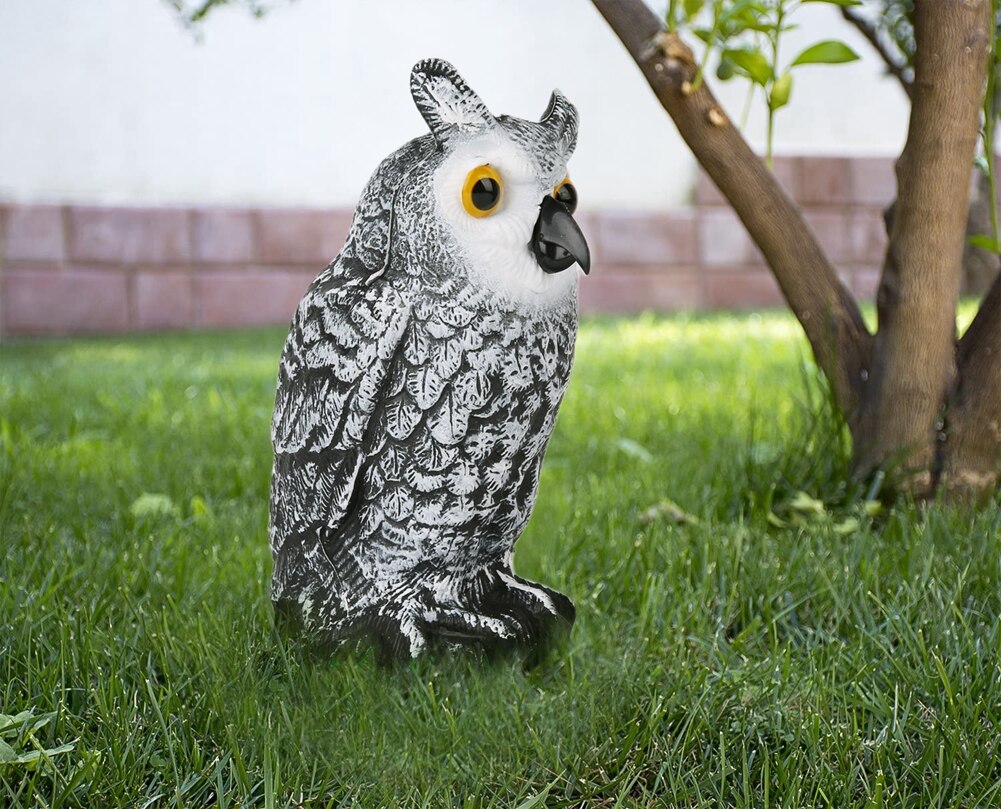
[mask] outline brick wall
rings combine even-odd
[[[213,208],[152,208],[14,204],[0,205],[0,336],[94,333],[286,323],[309,282],[341,248],[352,218],[349,210]],[[698,178],[691,208],[659,214],[608,211],[582,213],[579,218],[592,250],[594,270],[581,286],[582,311],[622,312],[744,308],[781,305],[775,281],[738,220],[706,177]],[[849,287],[865,300],[873,298],[885,243],[881,210],[894,196],[893,160],[884,158],[778,157],[774,171],[803,211]]]

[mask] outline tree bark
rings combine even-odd
[[[980,169],[974,169],[974,184],[970,196],[966,232],[967,241],[964,247],[961,291],[965,295],[983,296],[990,288],[999,271],[999,258],[996,253],[970,243],[968,238],[976,236],[992,236],[990,190],[988,178]]]
[[[880,25],[871,18],[857,13],[852,7],[842,6],[840,10],[844,19],[851,24],[866,38],[883,61],[889,74],[895,76],[909,100],[913,101],[913,70],[910,65],[911,57],[899,48],[899,43],[890,44],[882,34]],[[987,291],[998,273],[998,255],[983,248],[967,243],[964,249],[963,264],[962,293],[981,296]],[[970,197],[966,236],[991,235],[991,204],[989,184],[984,173],[978,169],[973,169],[974,186]],[[995,85],[994,97],[990,106],[990,114],[996,117],[997,110],[1001,109],[1001,81]]]
[[[918,43],[908,139],[897,166],[898,194],[877,302],[879,320],[869,384],[865,387],[860,418],[854,432],[855,466],[863,474],[878,467],[899,463],[904,476],[899,483],[917,495],[927,495],[935,488],[936,450],[943,435],[943,409],[956,375],[955,344],[955,316],[960,288],[970,166],[974,158],[989,45],[990,3],[986,0],[915,0],[915,36]]]
[[[920,497],[931,495],[940,482],[951,491],[981,492],[997,484],[1001,445],[1001,277],[995,280],[974,323],[957,347],[955,326],[967,216],[967,193],[979,122],[993,22],[990,0],[915,0],[917,51],[908,142],[897,166],[899,195],[889,227],[889,245],[878,297],[879,332],[870,336],[857,307],[796,207],[732,125],[705,84],[697,82],[698,70],[690,49],[675,35],[667,33],[642,0],[591,0],[629,52],[698,161],[730,203],[767,260],[792,311],[803,326],[817,362],[826,375],[852,434],[855,470],[860,475],[898,464],[905,474],[896,482]]]
[[[977,315],[958,345],[957,354],[958,375],[946,418],[940,488],[947,493],[966,499],[976,498],[996,488],[999,478],[999,462],[1001,458],[1001,276],[997,276],[986,296]]]
[[[850,422],[857,411],[862,383],[868,374],[871,338],[856,303],[841,281],[796,206],[726,116],[704,81],[696,85],[698,69],[690,49],[678,36],[665,32],[658,17],[640,0],[593,0],[594,4],[627,49],[696,158],[728,200],[768,262],[789,305],[805,330],[816,360],[830,382],[839,406]]]

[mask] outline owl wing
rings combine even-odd
[[[345,275],[337,261],[317,278],[299,305],[281,359],[275,408],[272,423],[272,440],[275,454],[271,494],[271,549],[276,561],[276,582],[282,547],[289,537],[300,537],[305,555],[319,540],[329,544],[351,512],[360,470],[366,455],[366,429],[382,397],[382,386],[411,314],[405,297],[387,281],[367,285],[360,274]]]

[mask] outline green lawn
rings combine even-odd
[[[1001,507],[996,503],[974,516],[934,506],[922,515],[904,505],[877,514],[839,481],[845,457],[797,328],[789,316],[767,315],[588,321],[582,328],[573,378],[548,455],[535,514],[518,547],[518,571],[563,589],[577,603],[578,621],[566,645],[528,673],[515,661],[488,662],[472,654],[426,659],[396,670],[378,669],[370,655],[317,659],[272,636],[266,517],[270,452],[268,430],[281,330],[0,345],[0,713],[34,715],[0,722],[0,760],[51,750],[34,761],[0,764],[0,806],[494,806],[976,807],[1001,805]]]

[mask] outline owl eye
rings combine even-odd
[[[553,197],[567,207],[569,213],[573,214],[577,206],[578,197],[577,192],[575,187],[567,177],[562,180],[555,188],[553,192]]]
[[[497,210],[502,197],[503,185],[499,174],[489,163],[477,167],[468,174],[463,187],[462,196],[463,205],[467,213],[476,218],[482,218],[490,215]]]

